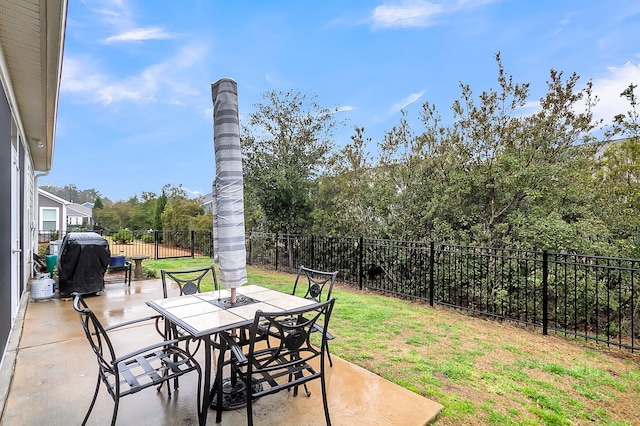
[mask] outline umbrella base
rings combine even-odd
[[[222,389],[222,410],[226,411],[233,410],[245,407],[247,403],[246,396],[246,387],[244,381],[238,381],[233,385],[231,379],[228,378],[223,380]],[[213,397],[210,406],[211,409],[217,409],[218,396],[216,389],[211,390]],[[262,385],[258,383],[253,385],[253,392],[258,392],[262,389]]]

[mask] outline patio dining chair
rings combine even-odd
[[[297,396],[299,386],[303,386],[307,397],[312,396],[307,387],[307,382],[320,378],[324,412],[327,425],[331,425],[327,397],[325,374],[325,359],[324,355],[327,350],[327,333],[321,333],[321,342],[319,347],[311,343],[311,334],[317,331],[316,324],[321,323],[321,330],[327,329],[336,298],[327,301],[287,311],[273,312],[256,312],[253,322],[249,329],[249,341],[247,346],[239,346],[235,338],[226,332],[220,333],[220,338],[224,340],[230,349],[231,357],[230,363],[232,371],[244,384],[248,425],[253,426],[253,401],[257,398],[293,388],[293,397]],[[270,337],[271,345],[260,344],[265,327]],[[311,365],[319,361],[319,370]],[[217,408],[221,410],[221,403],[219,399]],[[216,381],[222,379],[216,376]]]
[[[339,272],[339,271],[328,272],[311,269],[301,265],[299,268],[293,287],[292,294],[296,295],[319,302],[329,300],[331,297],[331,293]],[[324,291],[326,296],[321,295]]]
[[[173,284],[179,288],[180,296],[200,293],[201,289],[202,283],[210,280],[213,284],[213,290],[218,290],[218,286],[215,268],[212,264],[211,266],[186,270],[175,270],[173,271],[161,269],[161,276],[163,288],[163,297],[168,299],[169,287]],[[190,334],[174,324],[171,329],[166,329],[167,338],[176,337],[182,337]],[[197,347],[190,353],[195,354],[200,346],[200,340],[197,340]],[[162,334],[162,331],[158,328],[158,332]]]
[[[311,269],[300,265],[292,291],[292,295],[300,295],[304,293],[302,297],[313,300],[318,302],[330,300],[333,287],[336,281],[339,271],[328,272]],[[327,355],[331,368],[333,365],[328,345],[327,348]],[[315,331],[323,331],[321,324],[315,324]],[[333,340],[334,336],[328,332],[326,334],[328,340]],[[323,291],[325,295],[323,298]]]
[[[91,403],[83,421],[82,426],[86,424],[95,404],[99,391],[101,383],[105,385],[109,394],[114,401],[111,425],[115,425],[117,417],[120,399],[125,396],[133,394],[146,388],[158,385],[193,371],[198,373],[198,383],[197,412],[200,416],[201,383],[202,375],[200,366],[193,356],[178,346],[180,339],[164,340],[125,354],[116,353],[109,334],[119,326],[109,327],[109,332],[105,329],[95,315],[88,307],[82,296],[76,293],[73,300],[73,307],[78,313],[86,336],[97,359],[98,367],[98,378]],[[156,318],[150,317],[136,321],[140,322]],[[129,325],[134,322],[130,321],[121,325]]]
[[[218,284],[214,266],[212,264],[211,266],[186,270],[175,270],[173,271],[161,269],[161,275],[163,286],[163,292],[164,298],[168,297],[169,284],[173,283],[178,286],[180,293],[179,295],[188,295],[201,292],[201,288],[203,281],[212,281],[214,290],[218,290]]]
[[[214,265],[206,267],[183,270],[169,270],[161,269],[161,277],[163,288],[163,297],[168,299],[169,289],[172,284],[178,287],[180,296],[200,293],[203,282],[211,281],[213,284],[213,289],[218,291],[218,284]],[[185,337],[190,335],[187,331],[176,325],[171,323],[165,322],[165,327],[164,334],[167,339]],[[185,348],[190,354],[195,355],[201,344],[201,339],[187,339],[186,340]],[[196,344],[195,349],[191,350],[190,344],[195,340]],[[159,326],[156,322],[157,328],[159,333],[163,333]],[[177,377],[176,379],[176,387],[177,385]]]

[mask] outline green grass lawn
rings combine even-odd
[[[369,370],[412,391],[442,404],[445,408],[436,421],[435,425],[640,425],[640,355],[632,355],[628,351],[608,350],[606,346],[555,336],[542,336],[539,330],[467,315],[459,311],[372,293],[339,283],[333,291],[337,299],[331,323],[331,331],[337,338],[330,343],[332,353]],[[248,282],[286,292],[291,291],[295,275],[248,266]],[[211,259],[145,260],[146,268],[158,269],[182,269],[211,265]]]

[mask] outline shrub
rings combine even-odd
[[[133,241],[133,233],[127,228],[123,228],[125,229],[120,229],[117,233],[112,236],[112,240],[116,243],[122,243],[124,244],[129,243]]]
[[[146,234],[142,236],[142,241],[145,243],[153,243],[154,241],[154,236],[152,235]]]

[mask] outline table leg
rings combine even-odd
[[[203,397],[200,416],[200,420],[199,424],[202,426],[206,426],[207,416],[211,401],[210,383],[211,365],[211,340],[210,336],[204,336],[205,350],[205,370],[204,374]]]
[[[220,336],[219,341],[219,353],[217,369],[216,378],[215,377],[216,395],[217,399],[216,404],[216,423],[220,423],[222,419],[223,401],[223,379],[222,381],[223,374],[224,358],[227,347],[226,340]]]

